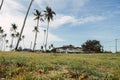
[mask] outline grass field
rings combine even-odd
[[[20,52],[22,53],[14,52],[0,52],[0,80],[2,79],[5,80],[120,80],[120,54],[55,54],[37,53],[30,53]]]

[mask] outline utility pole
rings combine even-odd
[[[115,39],[115,49],[116,51],[115,52],[117,53],[117,43],[118,39]]]

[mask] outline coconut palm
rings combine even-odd
[[[0,29],[0,38],[1,40],[4,32],[4,31],[1,26]]]
[[[44,30],[44,35],[43,44],[43,48],[45,48],[45,40],[46,30]]]
[[[4,31],[1,26],[0,29],[1,38]]]
[[[16,38],[17,32],[16,33],[17,27],[18,26],[14,23],[10,25],[13,27],[10,28],[11,32],[11,41],[10,48],[12,49],[13,48],[14,38]]]
[[[34,51],[36,44],[37,39],[37,35],[38,31],[39,21],[43,22],[44,21],[42,17],[43,15],[42,16],[41,12],[36,9],[35,10],[35,14],[34,12],[35,19],[33,20],[37,20],[37,27],[36,25],[34,29],[35,31],[35,38],[34,42],[33,51]]]
[[[27,18],[29,12],[31,7],[34,0],[31,0],[30,4],[27,11],[26,15],[24,19],[23,25],[21,30],[20,35],[17,42],[15,49],[16,51],[19,45],[22,34],[24,29]]]
[[[0,6],[0,10],[1,10],[4,0],[2,0]]]
[[[13,43],[15,36],[15,34],[13,32],[11,35],[12,39],[11,40],[11,46],[10,44],[11,51],[13,47]]]
[[[51,8],[47,6],[45,12],[44,10],[45,14],[45,19],[47,19],[48,26],[47,27],[46,42],[45,47],[45,52],[46,50],[47,44],[48,36],[49,24],[52,19],[53,21],[53,16],[56,15],[54,11],[53,12]]]
[[[6,40],[5,43],[6,44],[5,47],[7,48],[8,47],[7,43],[8,45],[9,41],[10,40]]]
[[[15,34],[17,29],[17,25],[15,24],[11,24],[12,28],[11,26],[11,31]]]
[[[23,34],[22,36],[22,40],[24,48],[25,48],[24,40],[25,36]]]
[[[2,36],[4,40],[3,39],[4,43],[3,46],[4,44],[3,48],[4,46],[4,50],[5,52],[6,44],[6,40],[7,34],[3,34],[3,36]]]
[[[19,33],[18,31],[15,35],[17,39],[18,38],[20,34]]]
[[[4,29],[3,31],[2,27],[0,27],[0,40],[1,44],[0,45],[2,51],[3,43],[3,37]]]
[[[16,44],[20,34],[18,33],[20,32],[16,32],[15,35],[15,39],[16,37],[15,42],[15,46]]]
[[[35,26],[33,31],[35,32],[35,37],[33,48],[33,52],[34,51],[36,44],[37,34],[36,33],[40,32],[39,31],[37,26]]]

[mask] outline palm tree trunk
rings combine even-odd
[[[1,10],[4,0],[2,0],[0,7],[0,11]]]
[[[6,48],[6,37],[4,37],[4,52]]]
[[[49,26],[49,22],[48,20],[48,25],[47,30],[46,39],[45,50],[46,51],[47,51],[47,47],[48,39],[48,34]]]
[[[1,45],[1,52],[3,49],[3,39],[0,41],[2,42]]]
[[[36,30],[35,37],[33,49],[34,52],[36,44],[37,36],[37,32]]]
[[[37,35],[38,31],[36,31],[35,36],[34,44],[33,49],[34,52],[36,44],[37,39]],[[37,21],[37,28],[38,30],[39,22],[39,18]]]
[[[13,43],[14,37],[12,37],[11,43],[10,47],[12,51],[13,45]]]
[[[46,30],[44,30],[44,34],[43,45],[43,51],[45,47],[45,41],[46,37],[45,39],[46,35]]]
[[[20,34],[20,35],[17,42],[15,49],[16,51],[19,45],[21,36],[23,32],[23,31],[27,18],[29,12],[32,4],[34,0],[31,0],[30,4],[27,11],[23,24]]]

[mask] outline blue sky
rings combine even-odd
[[[59,46],[72,44],[76,46],[80,46],[87,40],[91,40],[95,39],[101,41],[101,44],[104,46],[105,50],[110,50],[114,51],[115,49],[115,38],[120,39],[120,32],[119,34],[120,28],[120,0],[35,0],[32,6],[26,25],[24,33],[26,36],[25,42],[27,47],[29,46],[28,42],[31,42],[33,38],[34,34],[32,31],[33,27],[35,24],[33,12],[34,12],[34,9],[39,9],[37,10],[43,11],[44,10],[46,6],[50,6],[56,13],[56,15],[54,18],[54,22],[53,20],[50,24],[49,37],[49,44],[54,44],[54,46]],[[24,16],[30,1],[31,0],[8,0],[8,3],[6,0],[3,6],[3,8],[0,12],[0,24],[1,26],[5,26],[6,32],[10,32],[9,31],[8,29],[11,23],[17,23],[19,27],[18,32],[21,28],[21,25],[23,21]],[[37,48],[40,48],[40,44],[41,46],[43,42],[43,29],[47,26],[46,23],[41,23],[40,26],[40,30],[39,37],[37,41]],[[120,52],[120,40],[118,40],[118,49]],[[4,20],[3,18],[4,16]],[[6,23],[7,21],[7,25]]]

